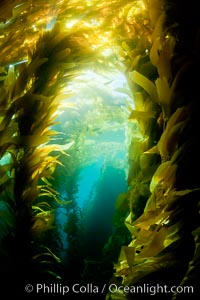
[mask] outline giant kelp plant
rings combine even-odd
[[[73,250],[81,244],[81,235],[78,236],[79,243],[73,239],[73,233],[78,231],[78,222],[75,203],[69,199],[63,199],[58,190],[55,175],[56,167],[76,170],[76,164],[81,158],[75,151],[78,141],[75,132],[71,141],[62,140],[62,133],[54,130],[57,121],[63,110],[67,110],[74,106],[70,99],[74,92],[70,85],[73,79],[86,70],[102,73],[108,70],[117,69],[126,76],[130,89],[129,96],[133,99],[134,108],[127,103],[129,113],[127,138],[129,166],[127,179],[128,191],[118,197],[114,219],[115,230],[104,250],[104,263],[101,270],[99,282],[127,287],[125,292],[107,289],[105,299],[139,299],[150,295],[128,293],[128,287],[141,285],[145,283],[154,285],[158,283],[170,286],[192,286],[195,292],[189,295],[189,299],[198,293],[199,263],[199,175],[198,111],[199,93],[198,83],[200,28],[197,1],[163,0],[102,1],[92,0],[81,1],[77,0],[34,0],[2,0],[0,6],[0,205],[0,257],[2,282],[14,285],[19,289],[19,295],[24,294],[25,283],[51,282],[65,282],[69,278],[91,282],[98,264],[92,263],[94,267],[93,273],[88,274],[87,263],[82,274],[72,276],[59,255],[59,251],[52,233],[56,226],[55,213],[57,205],[69,205],[70,216],[67,223],[68,241],[73,240],[71,246],[74,264],[84,264],[84,257],[79,253],[76,261]],[[157,296],[168,299],[182,299],[188,295],[178,292]],[[117,263],[116,252],[120,245],[121,249]],[[74,156],[73,162],[67,159],[68,155]],[[121,89],[122,94],[128,92]],[[135,126],[139,129],[135,133]]]

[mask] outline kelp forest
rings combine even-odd
[[[100,299],[111,300],[134,299],[164,299],[168,300],[193,299],[200,295],[200,220],[199,216],[200,194],[199,124],[200,16],[197,0],[163,0],[0,0],[0,291],[2,300],[12,297],[54,297],[73,299]]]

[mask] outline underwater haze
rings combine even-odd
[[[128,165],[127,150],[128,146],[127,139],[127,126],[128,112],[125,108],[128,101],[132,106],[132,101],[128,94],[128,86],[125,77],[120,73],[116,71],[109,74],[98,74],[91,71],[87,71],[71,82],[71,88],[77,92],[67,100],[71,108],[59,115],[58,124],[53,127],[61,133],[61,137],[64,142],[68,142],[75,141],[74,145],[68,150],[69,156],[63,158],[62,162],[64,167],[58,166],[55,172],[55,182],[63,200],[71,200],[71,203],[67,205],[60,205],[56,210],[57,235],[59,236],[61,253],[58,254],[67,261],[72,261],[72,251],[70,251],[72,244],[78,248],[81,253],[82,260],[101,260],[102,251],[114,229],[112,221],[115,207],[116,200],[119,194],[127,191],[127,180],[126,176]],[[77,222],[75,227],[71,222]]]

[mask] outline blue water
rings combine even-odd
[[[63,133],[63,137],[69,141],[75,139],[75,145],[72,149],[71,161],[69,165],[75,166],[75,172],[68,172],[71,177],[68,182],[68,188],[65,182],[64,178],[60,178],[60,190],[62,198],[72,197],[74,205],[71,209],[64,206],[59,207],[56,212],[57,231],[60,242],[60,246],[63,258],[65,256],[69,247],[67,234],[65,229],[70,213],[77,213],[80,222],[76,226],[80,226],[82,251],[85,257],[91,259],[98,259],[104,246],[113,230],[113,226],[112,219],[116,200],[119,194],[127,191],[126,176],[126,169],[128,164],[125,125],[128,114],[124,111],[125,101],[131,101],[128,95],[117,91],[118,87],[126,90],[126,80],[121,74],[113,73],[110,79],[91,72],[86,72],[85,83],[83,78],[80,77],[78,82],[73,84],[71,88],[78,92],[68,101],[75,104],[75,108],[66,110],[59,118],[60,124],[55,129]],[[76,193],[69,195],[69,182],[76,184]],[[74,232],[74,239],[79,238],[75,236],[78,232]],[[65,169],[69,168],[67,164]]]
[[[82,210],[86,204],[88,199],[91,194],[91,192],[98,181],[100,177],[101,170],[103,163],[103,158],[100,157],[96,162],[90,165],[83,168],[80,173],[79,185],[79,189],[77,194],[76,197],[78,205]]]
[[[83,248],[82,250],[87,258],[94,259],[98,258],[101,254],[103,247],[108,240],[113,228],[112,218],[114,211],[115,203],[118,196],[121,192],[126,192],[127,188],[126,175],[124,170],[119,168],[115,168],[114,164],[110,164],[109,160],[105,160],[105,156],[102,156],[95,162],[81,169],[78,184],[78,191],[73,201],[76,201],[77,205],[80,210],[80,219],[81,226],[80,230],[82,233],[82,242]],[[68,207],[62,206],[57,209],[56,214],[57,223],[58,223],[57,229],[60,240],[61,257],[66,258],[66,251],[68,247],[67,236],[65,228],[68,218]],[[115,158],[120,160],[125,158],[125,153],[121,152],[116,154]]]
[[[90,198],[88,198],[88,203],[85,203],[85,207],[83,209],[84,226],[85,242],[85,249],[84,249],[86,257],[94,259],[100,257],[104,244],[107,242],[109,237],[112,232],[113,228],[112,218],[114,211],[115,204],[117,197],[121,192],[125,192],[127,188],[126,184],[125,171],[117,169],[110,165],[106,165],[102,167],[102,172],[99,178],[99,181],[94,184],[90,194]],[[89,174],[92,178],[93,173]]]

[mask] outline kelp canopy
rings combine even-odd
[[[124,221],[132,237],[131,243],[122,247],[112,280],[126,286],[138,285],[145,282],[155,284],[159,282],[170,285],[193,285],[196,292],[198,288],[199,263],[199,179],[198,172],[199,168],[198,121],[198,103],[199,99],[198,82],[200,29],[197,2],[161,0],[105,1],[89,0],[83,1],[2,0],[0,6],[0,194],[0,233],[2,274],[13,277],[13,281],[19,272],[23,283],[29,279],[36,281],[37,277],[61,280],[58,266],[60,260],[42,240],[53,226],[54,218],[54,201],[64,204],[51,183],[56,166],[61,165],[60,154],[67,154],[76,141],[63,144],[54,142],[59,133],[52,129],[56,119],[62,110],[70,107],[69,98],[74,91],[67,88],[73,79],[85,70],[94,70],[101,73],[106,69],[117,69],[126,75],[131,91],[131,95],[135,108],[128,107],[130,124],[137,122],[141,135],[135,135],[130,126],[129,135],[129,159],[128,190],[126,196],[119,199],[116,205],[116,218],[121,216],[121,211],[125,209]],[[106,299],[126,299],[132,296],[125,293],[109,292]],[[166,294],[167,299],[180,299],[182,294]],[[132,295],[136,300],[142,295]]]

